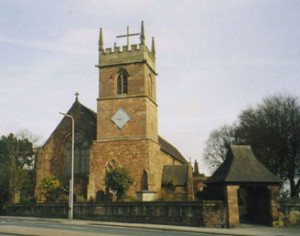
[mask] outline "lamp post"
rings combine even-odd
[[[73,116],[67,114],[62,112],[58,112],[64,116],[70,118],[72,121],[72,142],[71,159],[71,176],[69,192],[69,219],[73,219],[73,199],[74,181],[74,135],[74,120]]]

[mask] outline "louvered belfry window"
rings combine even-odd
[[[126,71],[122,70],[118,73],[117,80],[117,94],[127,94],[128,92],[128,80],[127,76],[128,78]]]

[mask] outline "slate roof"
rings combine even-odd
[[[67,113],[68,114],[72,113],[75,110],[79,110],[79,112],[81,112],[85,113],[85,112],[90,115],[93,119],[97,120],[97,116],[96,112],[95,112],[92,110],[88,108],[82,104],[80,103],[78,99],[77,98]]]
[[[176,181],[175,182],[175,185],[178,186],[185,186],[187,182],[188,176],[188,165],[166,165],[163,167],[162,180],[161,182],[163,186],[165,182],[166,184],[172,180]]]
[[[86,107],[82,104],[80,103],[78,99],[77,98],[68,111],[67,114],[72,115],[76,120],[76,117],[83,115],[81,114],[86,114],[92,118],[89,121],[89,123],[85,123],[85,125],[91,125],[95,124],[96,126],[97,115],[94,111]],[[60,130],[64,120],[65,119],[67,118],[63,117],[62,118],[60,122],[43,145],[44,146],[48,143],[52,136],[53,136],[57,133],[59,133],[59,129]],[[95,134],[90,137],[93,139],[96,137],[96,134]]]
[[[254,155],[250,146],[238,145],[231,145],[226,159],[221,165],[214,173],[205,183],[209,184],[214,183],[279,183],[283,181],[273,174],[261,163],[256,159]]]
[[[158,141],[161,147],[161,150],[170,155],[177,160],[183,164],[188,164],[188,163],[181,153],[171,144],[169,143],[164,139],[162,137],[158,136]]]

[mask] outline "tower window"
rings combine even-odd
[[[117,94],[127,94],[128,92],[128,81],[127,76],[128,78],[126,71],[122,70],[118,73],[117,80]]]

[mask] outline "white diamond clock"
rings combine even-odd
[[[130,120],[131,117],[121,108],[120,108],[111,119],[120,129],[122,129],[126,123]]]

